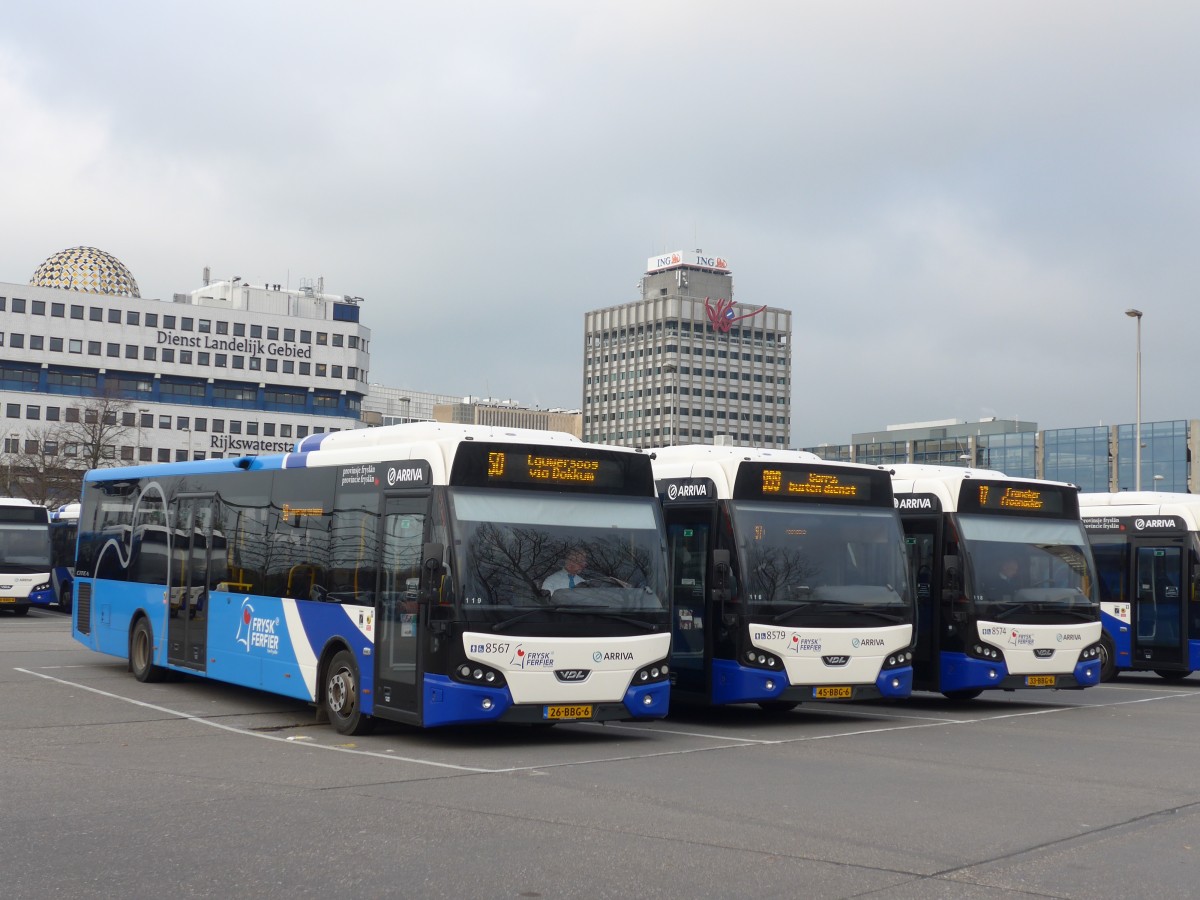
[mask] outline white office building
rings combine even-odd
[[[309,434],[358,427],[362,400],[368,389],[370,331],[360,323],[361,298],[326,293],[320,282],[289,290],[278,284],[250,284],[238,278],[210,281],[206,269],[201,288],[163,300],[141,298],[133,275],[119,260],[96,248],[76,247],[55,254],[38,267],[29,283],[0,283],[0,403],[5,453],[11,456],[47,450],[68,457],[79,450],[61,436],[102,402],[113,421],[104,455],[114,465],[284,452]]]

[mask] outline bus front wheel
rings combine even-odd
[[[139,682],[147,683],[161,681],[165,673],[162,668],[154,664],[154,643],[152,629],[148,619],[141,617],[131,633],[129,645],[129,660],[132,673]]]
[[[760,708],[766,712],[774,714],[782,714],[793,710],[800,705],[798,701],[760,701],[758,704]]]
[[[1163,670],[1155,669],[1155,673],[1165,680],[1170,681],[1180,681],[1192,674],[1192,672],[1187,670]]]
[[[373,718],[361,713],[361,685],[358,666],[353,654],[343,649],[335,654],[327,669],[322,702],[330,722],[340,734],[357,735],[368,733],[373,725]]]
[[[1099,647],[1100,673],[1100,682],[1108,682],[1114,680],[1118,674],[1116,665],[1114,645],[1107,635],[1103,635]]]
[[[974,699],[978,697],[983,693],[982,689],[966,689],[962,690],[955,690],[942,692],[945,697],[952,702],[966,702]]]

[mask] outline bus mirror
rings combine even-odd
[[[440,543],[424,543],[422,547],[422,575],[421,579],[423,588],[422,597],[427,597],[440,586],[441,579],[445,572],[443,564],[444,545]]]
[[[730,561],[730,551],[726,549],[718,549],[713,551],[712,557],[713,563],[713,577],[712,594],[714,602],[721,608],[730,600],[729,582],[731,574]]]
[[[718,588],[725,588],[727,583],[730,572],[730,552],[726,549],[715,549],[712,556],[713,566],[714,586]]]
[[[946,555],[943,559],[944,563],[943,572],[943,589],[949,591],[958,591],[962,588],[959,580],[959,560],[957,556],[951,555]]]

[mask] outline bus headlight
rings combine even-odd
[[[891,669],[912,665],[913,654],[911,650],[906,649],[893,653],[889,653],[882,667],[884,669]]]
[[[468,662],[456,666],[453,671],[453,679],[461,683],[492,687],[501,687],[506,683],[502,673],[488,666],[473,662]]]
[[[1080,654],[1080,660],[1082,661],[1100,659],[1101,648],[1099,644],[1094,644],[1084,649]]]
[[[995,662],[999,662],[1004,660],[1003,652],[998,648],[985,644],[977,643],[969,647],[968,655],[975,658]]]
[[[666,661],[658,661],[650,665],[640,668],[635,675],[633,681],[637,684],[647,684],[665,681],[668,679],[669,671]]]
[[[31,589],[31,592],[37,592],[50,590],[52,586],[50,582],[41,583],[35,586]]]

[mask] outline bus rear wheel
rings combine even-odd
[[[20,607],[15,607],[12,611],[15,616],[24,616],[28,614],[30,607],[28,606],[18,606]]]
[[[327,668],[322,702],[330,722],[339,733],[349,735],[360,735],[369,732],[373,725],[373,718],[361,712],[361,685],[358,666],[353,654],[343,649],[335,654]]]
[[[143,617],[138,619],[131,634],[129,644],[129,658],[131,671],[138,682],[149,683],[161,681],[166,672],[154,663],[154,644],[152,628],[147,618]]]
[[[1155,673],[1165,680],[1174,682],[1182,680],[1193,673],[1188,670],[1161,670],[1155,669]]]

